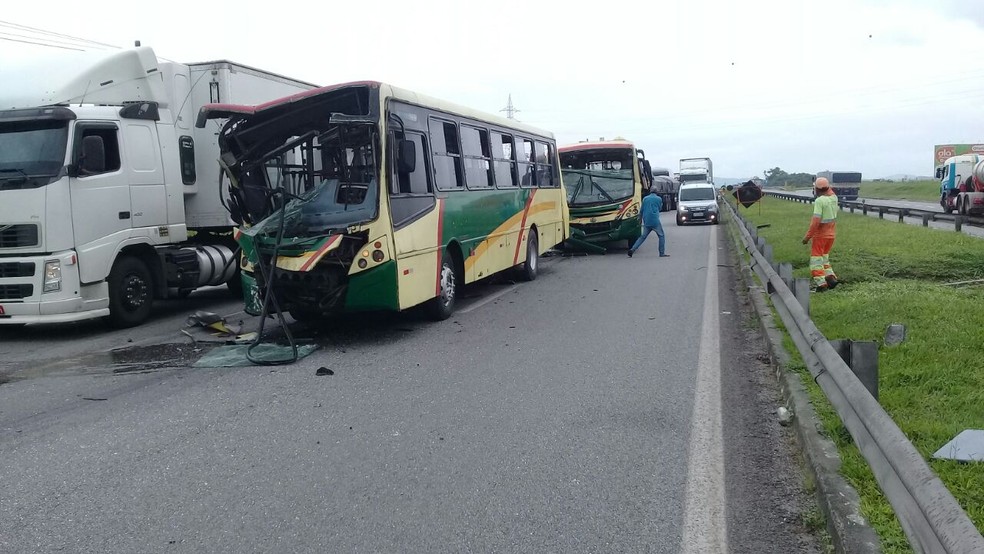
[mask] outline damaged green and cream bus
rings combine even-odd
[[[606,252],[605,243],[624,241],[630,247],[641,234],[640,210],[642,197],[653,183],[651,169],[642,152],[635,147],[633,143],[623,140],[584,142],[559,148],[561,169],[567,194],[571,231],[571,237],[567,243],[573,248],[600,253]]]
[[[402,310],[425,303],[434,317],[441,320],[453,313],[460,286],[512,268],[528,281],[537,277],[539,255],[568,238],[567,209],[553,134],[522,123],[490,115],[377,82],[356,82],[320,88],[257,106],[212,104],[202,108],[198,123],[202,127],[210,119],[227,119],[219,135],[221,162],[229,179],[228,208],[238,227],[236,234],[243,251],[242,274],[247,312],[259,315],[273,303],[299,321],[341,312],[372,310]]]

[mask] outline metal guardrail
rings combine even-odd
[[[865,215],[876,212],[882,220],[886,214],[897,215],[899,223],[904,222],[905,217],[921,218],[923,227],[928,227],[930,221],[945,221],[953,223],[955,231],[961,231],[963,225],[978,227],[984,227],[984,218],[955,214],[949,214],[928,210],[871,204],[866,202],[840,200],[838,203],[842,210],[849,210],[852,214],[859,210]],[[814,199],[810,197],[772,191],[764,191],[765,194],[781,199],[805,203],[812,203]]]
[[[750,254],[752,268],[766,287],[773,304],[814,379],[823,391],[869,465],[881,489],[895,512],[912,547],[916,552],[937,553],[959,553],[984,552],[984,538],[950,492],[887,413],[868,391],[812,321],[803,305],[802,286],[797,286],[798,296],[789,289],[794,283],[789,274],[782,278],[771,260],[771,248],[757,233],[756,227],[742,218],[731,202],[725,202],[734,218],[746,251]]]

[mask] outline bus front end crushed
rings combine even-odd
[[[239,225],[236,235],[242,250],[242,279],[247,313],[289,312],[296,320],[311,319],[348,310],[396,309],[396,273],[389,226],[380,222],[380,175],[382,138],[379,131],[379,83],[363,82],[321,88],[259,106],[209,105],[202,109],[198,125],[209,119],[228,118],[220,133],[221,163],[230,182],[227,201],[232,219]]]
[[[570,208],[570,237],[565,244],[568,249],[600,253],[606,252],[605,244],[618,241],[634,242],[641,234],[640,204],[630,199],[618,204],[587,207],[583,208]]]

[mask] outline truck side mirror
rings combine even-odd
[[[943,168],[941,167],[935,169],[935,178],[940,179],[942,178]]]
[[[78,164],[78,176],[85,176],[98,174],[106,171],[106,156],[103,138],[97,135],[84,136],[82,143],[82,152]]]
[[[397,150],[397,167],[398,173],[413,173],[416,168],[416,145],[412,140],[402,139],[398,141]]]

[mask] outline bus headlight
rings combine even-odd
[[[45,262],[44,274],[43,293],[61,291],[61,284],[62,280],[60,263],[59,259]]]

